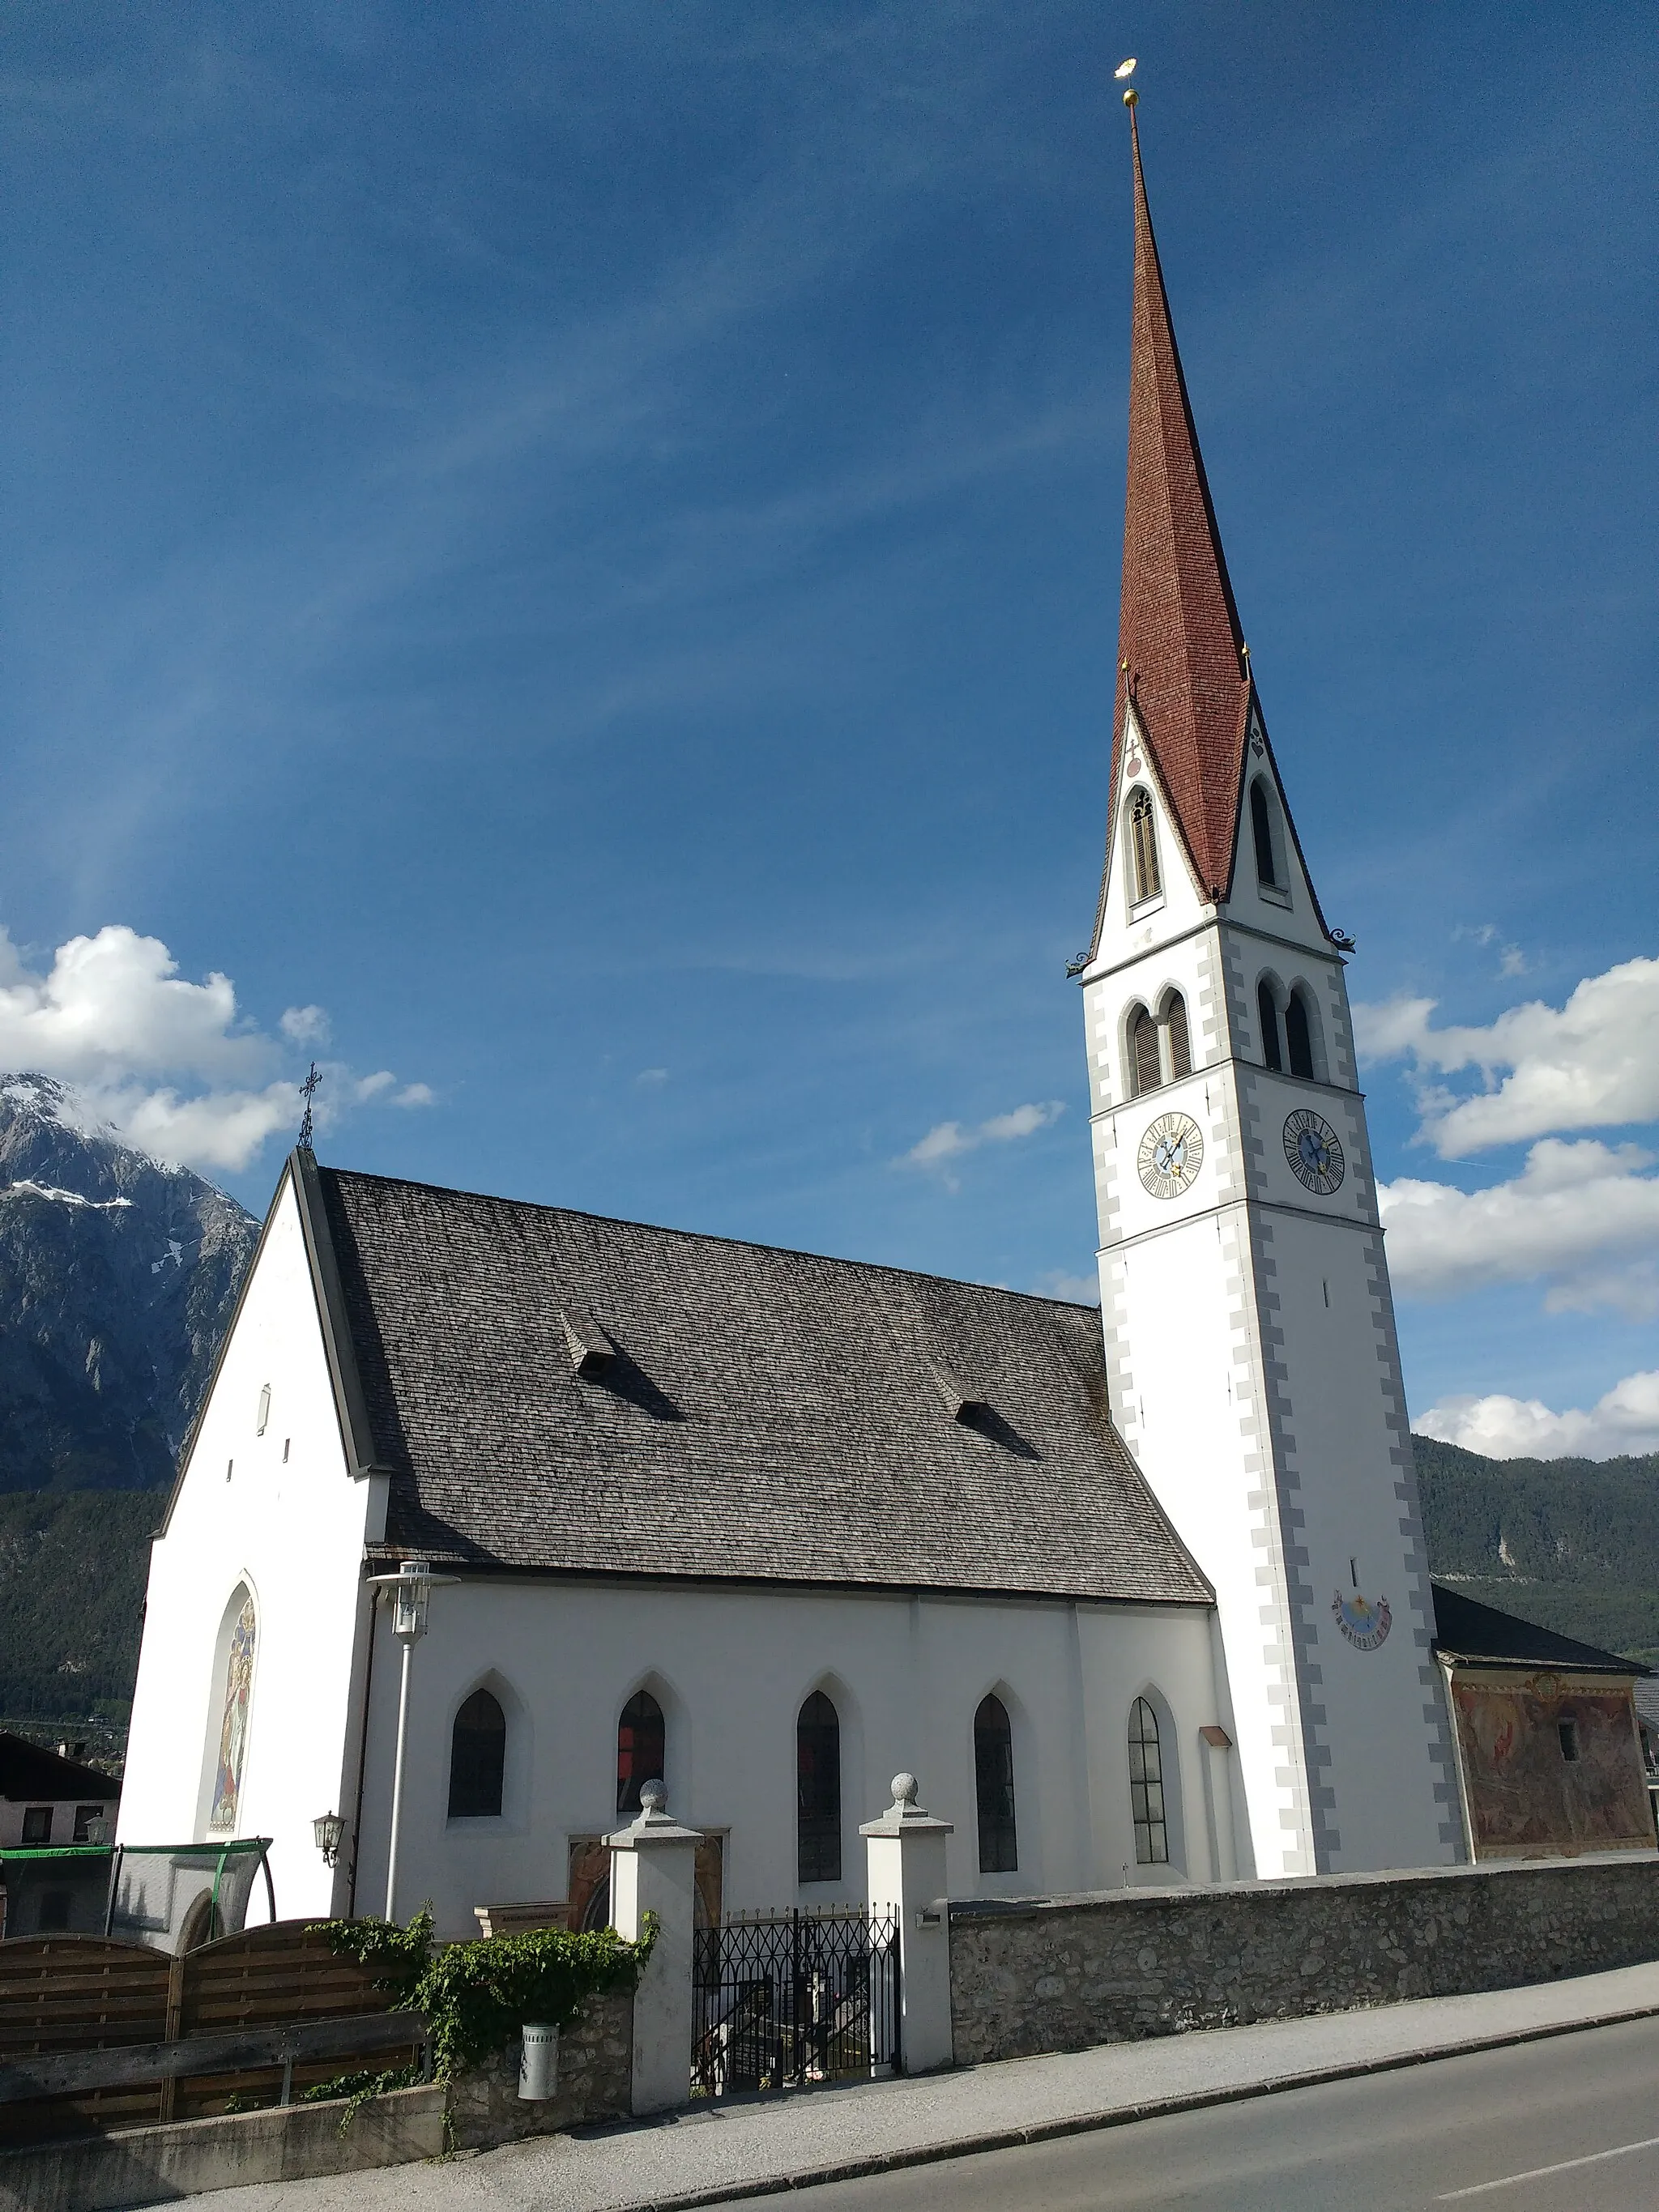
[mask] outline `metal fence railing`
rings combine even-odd
[[[846,1909],[741,1917],[695,1931],[691,2094],[714,2098],[736,2092],[775,2089],[901,2070],[898,1925],[896,1914]]]

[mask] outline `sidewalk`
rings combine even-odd
[[[864,2083],[694,2109],[664,2121],[628,2124],[580,2137],[556,2136],[440,2162],[217,2192],[197,2202],[216,2212],[644,2212],[752,2197],[1133,2120],[1164,2111],[1233,2100],[1659,2011],[1659,1963],[1498,1993],[1447,1998],[1096,2048],[1085,2052],[1013,2061],[918,2079]]]

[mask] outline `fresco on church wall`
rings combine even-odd
[[[1613,1686],[1603,1678],[1572,1677],[1546,1672],[1523,1677],[1475,1674],[1458,1668],[1450,1685],[1476,1859],[1565,1855],[1654,1846],[1655,1838],[1628,1686]]]
[[[233,1631],[227,1660],[223,1708],[213,1799],[209,1822],[210,1832],[234,1833],[247,1739],[256,1631],[255,1610],[252,1595],[246,1596]]]

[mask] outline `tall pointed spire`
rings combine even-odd
[[[1133,703],[1205,896],[1221,897],[1231,877],[1251,690],[1248,659],[1199,447],[1173,329],[1146,198],[1134,106],[1130,105],[1135,220],[1127,483],[1113,765],[1125,740],[1126,703]]]

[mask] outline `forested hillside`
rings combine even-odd
[[[1431,1570],[1468,1594],[1540,1625],[1659,1663],[1659,1454],[1599,1462],[1572,1459],[1496,1461],[1419,1436],[1413,1438]]]
[[[151,1536],[159,1525],[168,1492],[167,1491],[0,1492],[0,1721],[72,1724],[86,1718],[125,1719],[135,1678]]]

